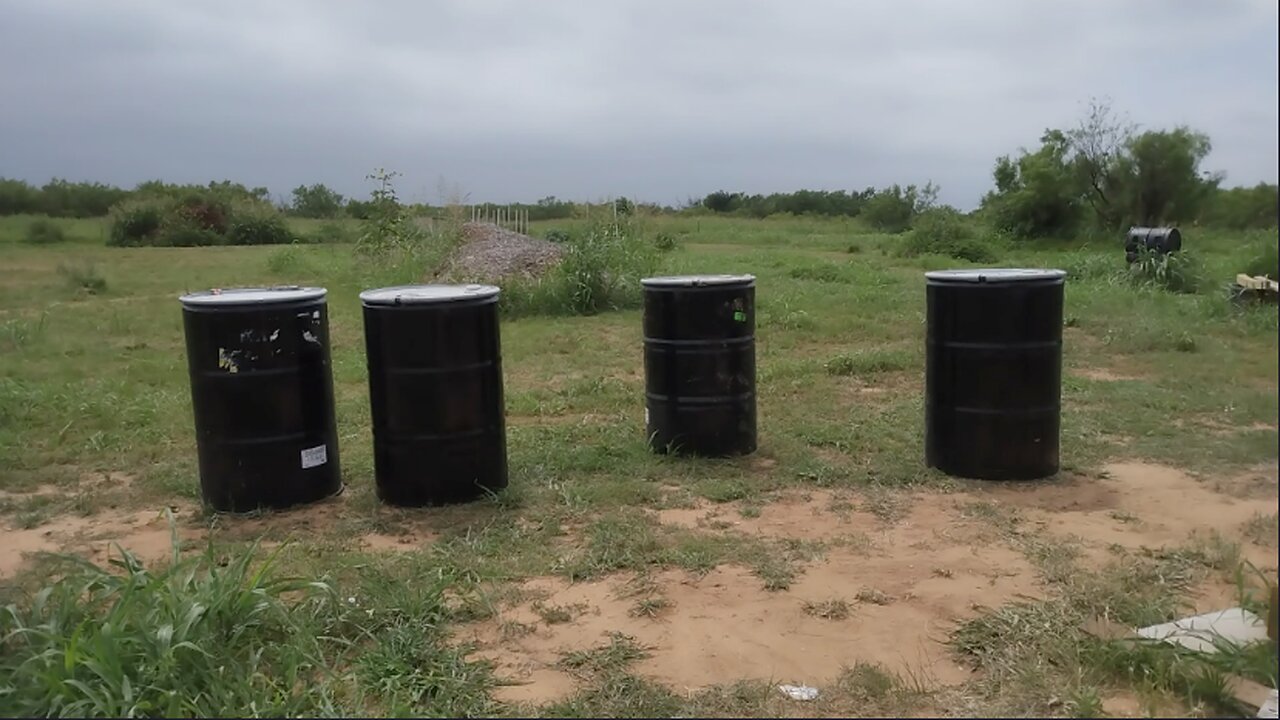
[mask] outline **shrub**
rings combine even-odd
[[[319,225],[309,238],[310,242],[325,243],[349,243],[354,242],[356,238],[353,230],[347,223],[330,221]]]
[[[1251,276],[1266,276],[1274,280],[1280,279],[1280,254],[1275,234],[1270,233],[1251,246],[1251,256],[1243,271]]]
[[[590,223],[587,228],[564,241],[565,253],[560,263],[539,280],[512,283],[504,288],[502,299],[504,311],[512,314],[589,315],[608,310],[638,306],[642,298],[640,280],[653,272],[658,262],[653,244],[644,242],[630,216],[620,216],[615,220]]]
[[[110,212],[108,244],[114,246],[148,246],[193,247],[228,244],[243,245],[277,244],[293,242],[293,237],[282,215],[266,202],[246,199],[228,200],[223,190],[210,190],[202,192],[190,191],[180,195],[157,193],[114,206]]]
[[[664,232],[659,232],[655,238],[654,245],[659,251],[668,252],[676,249],[678,245],[677,241],[674,235]]]
[[[1139,252],[1138,257],[1130,267],[1130,277],[1139,284],[1156,287],[1173,293],[1192,294],[1197,293],[1205,282],[1205,271],[1197,256],[1187,251],[1163,254],[1143,247]]]
[[[272,274],[279,275],[294,274],[313,271],[314,269],[300,246],[290,244],[275,250],[268,256],[266,264],[268,269]]]
[[[162,219],[158,231],[152,235],[150,245],[172,247],[196,247],[222,244],[224,236],[216,231],[203,226],[199,219],[181,212],[173,212]]]
[[[168,202],[159,198],[126,201],[111,208],[109,215],[110,230],[107,241],[109,245],[125,247],[155,244],[154,239],[159,231],[163,219],[167,211]]]
[[[107,285],[106,279],[99,274],[94,263],[86,261],[82,263],[66,264],[59,264],[57,272],[64,277],[68,286],[76,292],[92,295],[99,294],[106,291]]]
[[[1070,278],[1074,280],[1109,280],[1119,277],[1123,270],[1119,254],[1113,253],[1108,254],[1093,252],[1080,251],[1073,254],[1071,258],[1065,263],[1065,270]]]
[[[920,188],[911,184],[904,188],[896,184],[885,188],[871,195],[862,207],[861,216],[873,228],[881,232],[896,233],[904,232],[912,226],[914,217],[932,207],[937,195],[937,189],[931,182]]]
[[[909,367],[911,363],[911,356],[901,350],[872,350],[851,354],[841,354],[832,358],[824,365],[828,374],[840,376],[861,375],[900,371]]]
[[[620,221],[596,225],[568,244],[564,258],[554,271],[564,283],[569,310],[576,314],[594,314],[603,310],[619,308],[640,297],[640,278],[651,270],[654,263],[628,222]]]
[[[821,282],[840,282],[844,280],[839,266],[834,263],[823,262],[804,265],[793,268],[788,273],[791,278]]]
[[[234,245],[252,245],[285,244],[292,242],[294,238],[283,216],[276,210],[261,205],[245,204],[236,207],[230,221],[227,231],[227,243]]]
[[[25,238],[26,242],[32,244],[52,244],[64,242],[66,238],[62,228],[55,222],[46,218],[40,218],[32,221],[28,226]]]
[[[212,193],[189,193],[180,199],[173,211],[183,224],[219,235],[223,235],[229,230],[229,218],[231,211],[229,202]]]
[[[941,207],[928,210],[920,214],[905,242],[899,247],[898,254],[908,257],[930,254],[947,256],[977,263],[995,262],[999,258],[990,241],[985,243],[977,239],[975,231],[959,212],[949,207]]]
[[[570,238],[570,234],[568,231],[557,229],[547,230],[543,238],[551,242],[562,243],[567,242]]]

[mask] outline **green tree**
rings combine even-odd
[[[1206,199],[1200,215],[1200,222],[1211,226],[1238,230],[1258,228],[1275,228],[1280,207],[1280,189],[1274,184],[1260,183],[1252,187],[1218,188]]]
[[[1116,228],[1124,222],[1124,214],[1120,163],[1137,127],[1125,119],[1120,118],[1112,109],[1109,101],[1093,98],[1090,102],[1086,116],[1072,129],[1064,133],[1070,162],[1087,203],[1092,210],[1097,224],[1107,228]]]
[[[1222,181],[1220,176],[1202,172],[1199,166],[1212,148],[1208,136],[1186,127],[1178,127],[1169,131],[1147,131],[1130,139],[1126,144],[1126,153],[1117,159],[1117,168],[1126,211],[1132,222],[1146,226],[1189,221],[1197,217],[1201,208]]]
[[[22,180],[0,178],[0,215],[9,215],[40,212],[40,203],[39,190]]]
[[[1068,161],[1070,142],[1065,134],[1057,130],[1047,130],[1041,139],[1041,147],[1034,152],[1022,151],[1016,159],[1004,156],[997,159],[993,172],[996,190],[983,199],[983,208],[996,227],[1016,237],[1025,238],[1073,235],[1081,218],[1082,191],[1077,172]]]
[[[930,181],[924,187],[918,187],[914,184],[903,187],[897,184],[881,189],[865,201],[861,209],[861,216],[874,228],[882,232],[899,233],[909,229],[915,216],[934,206],[938,188]]]
[[[322,184],[314,184],[310,186],[302,185],[292,190],[292,199],[290,210],[294,215],[307,218],[333,218],[340,214],[343,208],[344,200],[343,196]]]

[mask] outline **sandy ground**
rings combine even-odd
[[[728,564],[700,576],[676,569],[654,572],[640,593],[636,576],[621,573],[596,581],[571,584],[559,577],[529,578],[494,618],[457,627],[456,639],[477,644],[474,656],[492,659],[506,684],[495,693],[501,700],[540,703],[570,695],[580,679],[557,666],[563,652],[601,646],[614,631],[630,635],[650,653],[633,668],[681,692],[747,678],[823,686],[857,661],[878,663],[926,689],[959,684],[971,675],[949,653],[944,642],[956,622],[1016,599],[1039,597],[1044,592],[1037,572],[977,505],[1019,517],[1024,532],[1042,531],[1079,544],[1086,563],[1103,563],[1117,546],[1130,549],[1180,546],[1215,532],[1241,545],[1242,557],[1273,576],[1277,568],[1276,549],[1251,543],[1241,530],[1253,517],[1277,512],[1277,471],[1273,466],[1237,476],[1199,479],[1168,467],[1138,463],[1109,464],[1100,478],[1073,477],[1033,483],[967,484],[962,492],[898,496],[899,517],[888,521],[868,511],[874,499],[851,492],[796,492],[760,506],[758,517],[744,517],[736,502],[657,512],[660,522],[705,530],[824,542],[828,548],[785,590],[771,591],[747,568]],[[7,528],[0,549],[0,578],[14,574],[34,552],[73,552],[102,562],[117,542],[144,560],[162,560],[172,551],[166,509],[109,509],[87,517],[64,515],[32,529]],[[427,531],[404,535],[371,535],[358,539],[368,551],[410,551],[434,539]],[[342,498],[287,513],[288,521],[300,528],[323,526]],[[1195,601],[1197,612],[1230,605],[1233,588],[1208,586]],[[226,520],[237,536],[252,537],[266,528],[264,518]],[[205,534],[197,522],[179,522],[182,538],[199,542]],[[813,609],[829,602],[844,603],[848,612],[829,618]],[[567,609],[571,619],[549,624],[542,614],[551,606]],[[648,614],[637,612],[637,601],[647,597],[665,601]],[[169,507],[181,521],[195,516],[194,506]],[[43,487],[28,495],[58,491]]]

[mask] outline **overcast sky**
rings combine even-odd
[[[323,182],[347,194],[367,196],[366,173],[379,166],[401,171],[401,194],[411,200],[437,202],[442,186],[461,190],[474,201],[531,201],[546,195],[586,201],[620,195],[669,204],[719,189],[767,192],[804,188],[845,189],[932,180],[941,186],[941,200],[969,209],[989,187],[994,157],[1035,143],[1045,127],[1073,125],[1092,96],[1105,96],[1143,127],[1193,126],[1210,134],[1214,148],[1206,169],[1226,171],[1228,185],[1277,181],[1277,0],[789,0],[559,0],[426,2],[302,0],[0,0],[0,175],[42,183],[53,176],[126,185],[153,178],[185,183],[227,178],[284,194],[300,183]]]

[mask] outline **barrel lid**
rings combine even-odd
[[[326,288],[314,287],[290,286],[228,288],[194,292],[183,295],[178,299],[186,306],[216,306],[251,305],[294,302],[324,298],[327,292]]]
[[[924,274],[929,281],[969,283],[1003,283],[1052,280],[1063,279],[1067,275],[1064,271],[1055,269],[1003,268],[987,268],[983,269],[964,269],[931,271]]]
[[[367,290],[360,293],[359,298],[365,304],[380,305],[422,304],[492,298],[499,294],[500,289],[494,286],[477,284],[456,285],[436,284],[398,286]]]
[[[691,287],[733,285],[754,282],[756,276],[749,274],[734,275],[730,274],[710,274],[704,275],[670,276],[654,277],[642,279],[642,285],[648,287]]]

